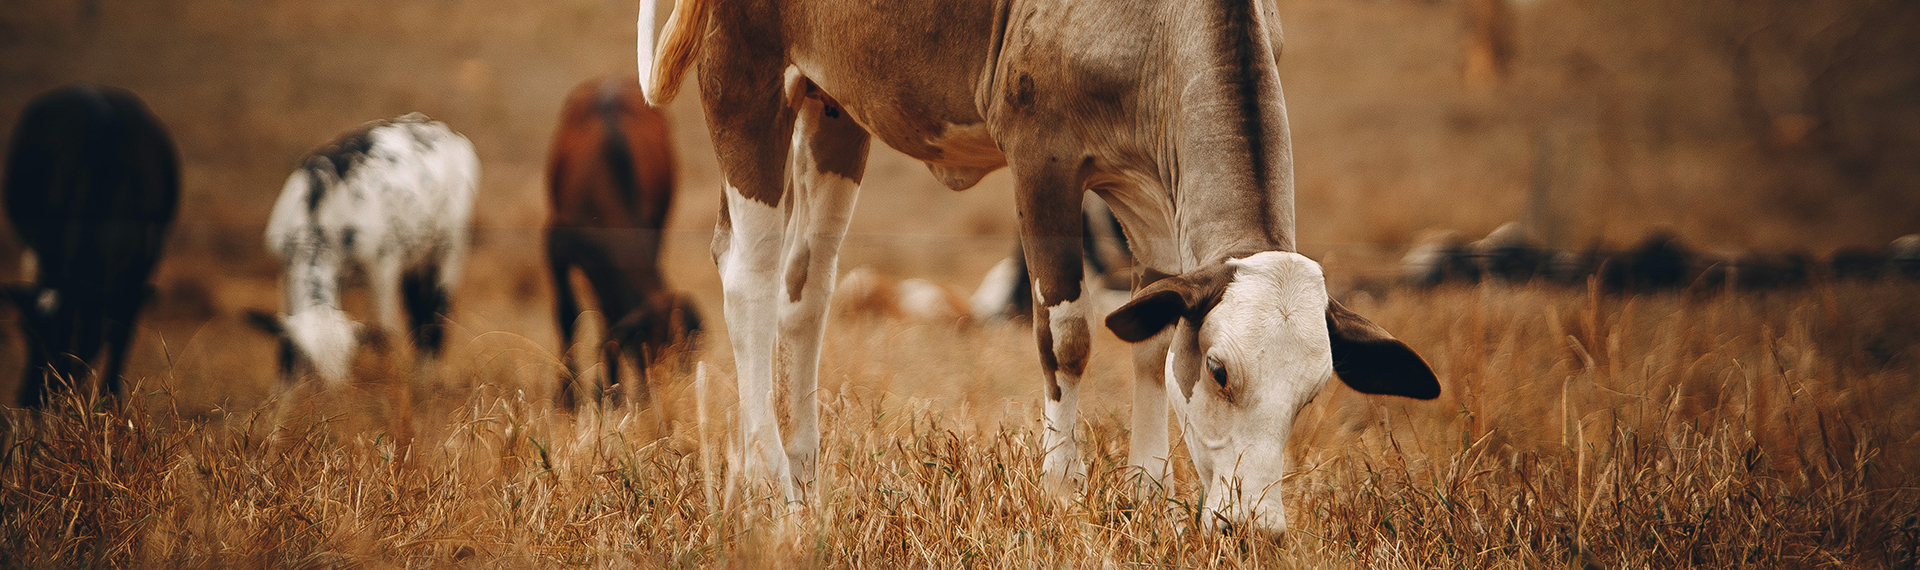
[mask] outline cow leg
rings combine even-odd
[[[107,364],[103,378],[103,394],[123,395],[122,380],[126,355],[131,345],[137,316],[143,299],[137,299],[132,302],[116,307],[114,313],[105,323],[105,345]]]
[[[618,339],[607,338],[602,341],[602,357],[607,383],[596,392],[596,401],[603,402],[611,400],[612,406],[617,407],[624,404],[625,400],[621,384],[620,373],[622,358],[622,346]],[[643,361],[640,366],[645,366]]]
[[[1090,336],[1086,318],[1086,300],[1082,293],[1083,272],[1081,199],[1084,177],[1075,168],[1051,161],[1037,168],[1017,168],[1015,177],[1023,246],[1028,267],[1033,280],[1033,324],[1046,382],[1042,473],[1049,486],[1061,492],[1084,478],[1074,433],[1077,420],[1078,386],[1088,360]]]
[[[1165,366],[1173,334],[1160,334],[1132,346],[1134,370],[1134,402],[1132,412],[1129,459],[1131,465],[1139,468],[1146,478],[1139,490],[1143,494],[1170,476],[1169,463],[1170,453],[1166,375]],[[1132,290],[1136,292],[1168,276],[1141,265],[1133,267],[1134,276]]]
[[[784,62],[780,54],[753,51],[767,42],[748,38],[753,31],[717,25],[706,44],[705,59],[701,64],[702,98],[725,185],[722,213],[714,237],[714,252],[723,286],[725,319],[735,359],[739,399],[738,439],[742,474],[750,481],[771,482],[785,499],[798,499],[773,404],[773,362],[778,330],[780,260],[784,236],[784,171],[793,124],[792,108],[782,100],[781,80]],[[724,22],[740,14],[715,14],[714,20]]]
[[[575,384],[579,382],[579,375],[572,351],[580,309],[570,279],[571,265],[565,244],[561,243],[563,232],[556,228],[548,228],[547,240],[549,267],[554,289],[556,326],[560,337],[560,357],[565,367],[565,376],[559,384],[557,402],[563,409],[572,410],[575,406]]]
[[[804,487],[813,480],[821,430],[818,424],[818,372],[821,347],[837,273],[837,258],[856,202],[871,137],[829,99],[821,97],[800,98],[788,169],[791,209],[787,223],[783,261],[783,291],[780,297],[780,353],[787,366],[790,430],[786,451],[796,482]]]
[[[397,254],[384,256],[374,261],[368,271],[368,290],[375,318],[375,325],[382,344],[395,342],[404,337],[404,327],[401,308],[403,287],[404,269]]]
[[[1130,464],[1139,468],[1151,482],[1164,481],[1170,474],[1168,463],[1170,454],[1167,395],[1164,379],[1165,365],[1172,334],[1161,334],[1132,347],[1135,378],[1129,456]]]
[[[437,266],[429,266],[421,270],[407,274],[403,279],[401,290],[408,315],[409,327],[417,361],[416,378],[422,380],[433,380],[438,358],[443,349],[446,324],[445,320],[449,307],[448,291],[441,277],[441,269]]]

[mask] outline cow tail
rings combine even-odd
[[[677,94],[683,76],[704,42],[710,11],[706,0],[675,0],[675,6],[663,29],[662,38],[655,38],[652,27],[657,0],[642,0],[638,25],[639,29],[638,56],[639,75],[645,97],[650,105],[657,107],[670,103]]]

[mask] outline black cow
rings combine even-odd
[[[45,93],[29,103],[13,134],[4,189],[8,217],[22,241],[38,258],[37,282],[9,287],[9,295],[19,307],[28,346],[28,361],[18,397],[19,406],[38,407],[44,404],[50,382],[56,377],[78,381],[90,371],[88,364],[105,346],[108,362],[103,379],[106,393],[119,394],[125,353],[130,346],[137,314],[152,292],[148,282],[162,252],[163,243],[178,203],[179,181],[177,153],[164,128],[137,96],[118,88],[74,84]]]

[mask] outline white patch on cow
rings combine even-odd
[[[350,367],[360,325],[354,322],[344,313],[335,308],[322,306],[309,308],[284,318],[285,331],[288,338],[299,353],[303,354],[318,376],[330,387],[337,387],[345,384],[350,376]]]
[[[57,312],[59,308],[61,299],[57,289],[50,288],[45,288],[40,290],[35,300],[35,309],[43,316],[50,316]]]
[[[783,220],[781,210],[746,197],[730,183],[724,189],[731,230],[726,248],[717,259],[724,291],[724,313],[735,358],[740,407],[739,436],[742,469],[747,477],[774,484],[784,498],[796,497],[790,467],[773,407],[773,355],[779,329],[778,301]]]
[[[304,165],[289,177],[276,203],[265,232],[267,249],[282,262],[284,303],[289,333],[299,357],[333,384],[344,380],[356,346],[358,324],[339,311],[341,279],[352,274],[366,275],[384,328],[392,338],[406,338],[398,314],[401,274],[431,267],[437,271],[438,284],[449,291],[458,280],[463,265],[480,166],[470,141],[444,124],[414,113],[375,125],[365,132],[365,153],[349,164],[344,178],[336,178],[331,169],[317,175]]]
[[[1042,473],[1045,481],[1056,490],[1064,490],[1085,480],[1086,471],[1079,461],[1078,445],[1075,433],[1080,376],[1062,369],[1054,372],[1056,385],[1061,397],[1056,401],[1045,393]],[[1077,328],[1084,330],[1085,311],[1083,303],[1075,300],[1046,308],[1053,339],[1052,351],[1059,356],[1072,340],[1065,332]]]
[[[1296,253],[1265,252],[1227,262],[1236,268],[1235,276],[1197,333],[1186,323],[1178,326],[1166,368],[1166,392],[1180,424],[1199,478],[1205,486],[1205,507],[1232,520],[1249,520],[1256,528],[1277,533],[1287,528],[1279,484],[1286,470],[1286,445],[1297,410],[1319,393],[1332,376],[1331,346],[1325,321],[1328,298],[1319,264]],[[1209,371],[1208,361],[1223,368],[1229,381],[1224,390]],[[1184,375],[1193,382],[1192,397],[1183,397],[1179,379]]]

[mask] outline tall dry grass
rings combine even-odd
[[[540,389],[552,368],[527,352],[476,358],[415,410],[411,440],[394,437],[402,418],[367,401],[385,390],[379,379],[301,402],[278,428],[263,409],[187,415],[173,409],[165,382],[149,380],[122,401],[71,397],[39,416],[12,410],[0,467],[0,545],[19,566],[351,566],[1114,567],[1913,567],[1920,554],[1920,492],[1913,485],[1920,304],[1909,285],[1888,284],[1761,296],[1612,298],[1578,291],[1486,287],[1353,300],[1353,304],[1424,352],[1439,371],[1447,393],[1435,403],[1371,398],[1335,386],[1307,408],[1296,427],[1287,491],[1293,533],[1277,544],[1203,530],[1192,473],[1183,464],[1169,485],[1141,496],[1125,457],[1124,376],[1114,368],[1098,368],[1082,431],[1091,475],[1084,491],[1052,497],[1039,485],[1035,404],[1013,396],[995,420],[979,390],[1038,394],[1031,362],[986,357],[1031,351],[1024,329],[988,327],[959,332],[860,319],[840,323],[828,344],[822,478],[802,504],[783,504],[729,476],[730,376],[717,365],[703,387],[684,375],[659,388],[663,409],[557,413]],[[1097,340],[1096,356],[1115,361],[1125,349],[1110,337]],[[955,383],[947,393],[924,382]]]

